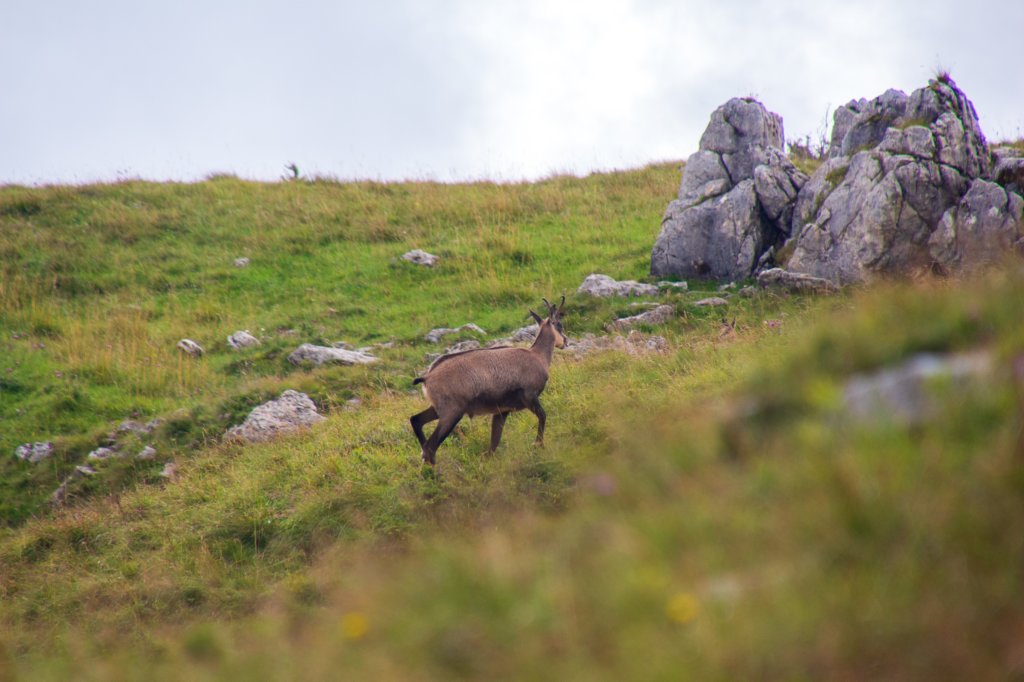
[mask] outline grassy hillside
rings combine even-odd
[[[549,417],[546,449],[532,448],[533,417],[511,417],[501,450],[487,458],[487,423],[471,422],[440,448],[437,471],[423,469],[406,418],[425,404],[408,383],[435,348],[421,339],[427,329],[474,321],[496,336],[518,326],[540,296],[568,293],[566,331],[573,337],[635,310],[627,301],[596,301],[571,294],[589,271],[642,279],[664,203],[674,194],[679,171],[665,167],[524,185],[249,184],[225,178],[188,186],[129,184],[95,188],[1,189],[4,348],[2,496],[8,527],[0,530],[0,679],[810,679],[992,679],[1022,675],[1024,528],[1024,275],[1013,270],[973,282],[894,283],[822,300],[760,292],[715,310],[693,306],[715,283],[664,296],[679,316],[661,329],[672,349],[663,355],[557,353],[544,399]],[[893,419],[851,420],[843,404],[849,378],[895,366],[919,353],[989,353],[997,371],[972,386],[933,381],[934,412],[910,427]],[[167,418],[155,438],[162,459],[146,466],[116,462],[66,509],[50,514],[41,499],[113,425],[133,413]],[[285,388],[307,389],[331,417],[308,432],[262,445],[221,444],[215,436],[255,404]],[[357,345],[394,339],[372,368],[294,369],[283,358],[298,342],[344,340]],[[17,443],[60,435],[58,461],[31,468],[8,454]],[[263,346],[239,355],[222,338],[240,327],[262,332]],[[412,246],[440,254],[443,263],[428,271],[398,260]],[[179,356],[173,344],[184,335],[205,344],[209,353],[199,361]],[[163,484],[151,469],[173,456],[180,480]],[[231,266],[241,254],[253,260],[246,270]]]
[[[354,396],[406,389],[411,376],[424,367],[424,334],[432,328],[474,322],[496,336],[524,324],[527,308],[559,293],[569,293],[594,269],[617,277],[642,274],[665,200],[678,184],[678,170],[667,164],[642,171],[514,185],[482,183],[463,185],[302,182],[257,185],[226,177],[188,186],[132,182],[81,188],[0,188],[0,496],[0,522],[17,523],[45,508],[50,491],[123,419],[169,418],[155,438],[162,459],[188,453],[241,418],[255,405],[296,381],[328,410]],[[284,358],[299,344],[344,341],[357,346],[390,340],[397,342],[372,372],[328,371],[311,378],[298,376]],[[59,456],[38,467],[24,465],[8,456],[18,444],[55,438]],[[402,261],[399,256],[417,246],[443,257],[439,266],[428,270]],[[227,335],[246,328],[263,340],[261,348],[240,353],[227,346]],[[194,339],[209,352],[195,362],[174,347],[183,336]],[[159,461],[106,479],[155,480]],[[235,257],[250,257],[250,267],[234,268]]]

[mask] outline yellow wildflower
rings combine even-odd
[[[680,592],[673,595],[669,600],[666,606],[666,613],[669,619],[677,623],[684,624],[688,623],[697,617],[699,603],[693,594],[686,592]]]
[[[368,628],[368,622],[366,616],[361,612],[356,611],[345,614],[342,618],[340,626],[343,635],[346,639],[355,640],[361,639],[367,634]]]

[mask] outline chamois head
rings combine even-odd
[[[561,318],[563,313],[565,299],[564,294],[558,306],[553,305],[544,298],[542,300],[548,309],[548,317],[544,319],[531,309],[529,312],[531,316],[541,328],[547,320],[551,328],[554,333],[554,343],[555,347],[560,349],[565,348],[567,342],[561,322]]]

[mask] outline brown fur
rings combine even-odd
[[[546,386],[553,348],[565,346],[565,338],[561,329],[561,308],[548,304],[549,316],[544,320],[531,311],[540,326],[535,342],[530,348],[501,347],[472,350],[443,356],[434,362],[424,376],[413,382],[423,384],[424,394],[432,406],[410,418],[410,422],[421,446],[423,461],[433,466],[437,449],[463,416],[492,415],[491,453],[497,448],[508,413],[527,409],[538,417],[537,443],[542,445],[546,416],[538,398]],[[436,418],[439,423],[428,440],[423,433],[423,426]]]

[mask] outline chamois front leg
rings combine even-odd
[[[494,414],[492,418],[490,448],[488,453],[493,454],[499,445],[504,425],[509,413],[505,412]]]
[[[539,447],[543,447],[543,440],[546,418],[546,413],[540,402],[539,397],[533,399],[528,408],[531,412],[537,416],[538,422],[538,427],[537,436],[534,444]]]

